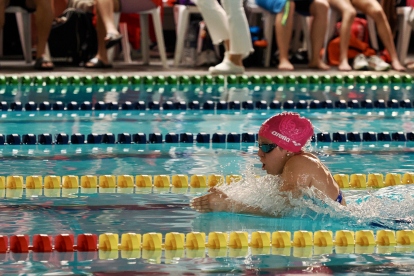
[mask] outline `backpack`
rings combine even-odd
[[[95,56],[97,52],[97,34],[92,22],[93,14],[79,9],[70,8],[65,10],[63,14],[59,18],[59,20],[54,22],[51,29],[48,41],[50,53],[53,61],[56,64],[62,63],[66,65],[70,64],[77,66],[84,64]]]
[[[356,38],[353,36],[351,36],[349,44],[348,54],[347,55],[349,59],[353,59],[354,58],[359,54],[361,53],[365,55],[365,56],[369,56],[376,55],[376,51],[373,49],[369,48],[369,44],[361,41]],[[339,65],[340,47],[340,37],[337,37],[330,41],[327,48],[328,52],[328,56],[329,64],[332,65]]]
[[[214,47],[211,37],[207,29],[206,25],[204,21],[199,22],[199,29],[197,45],[197,53],[196,66],[211,65],[215,66],[218,62],[219,64],[218,57],[220,53],[215,51],[219,49]]]
[[[351,28],[351,36],[352,36],[363,42],[368,43],[369,41],[369,35],[367,21],[366,19],[356,17],[353,22]],[[336,23],[336,35],[339,35],[339,33],[341,26],[341,22]]]
[[[193,67],[196,65],[198,40],[199,26],[200,21],[198,20],[193,20],[195,21],[190,21],[188,29],[184,43],[182,58],[182,65]]]

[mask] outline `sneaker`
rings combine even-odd
[[[354,70],[368,70],[368,62],[366,56],[362,54],[359,54],[354,58],[353,65]]]
[[[236,65],[227,58],[225,58],[221,63],[213,67],[211,67],[209,68],[209,72],[213,75],[224,74],[222,75],[239,74],[243,74],[245,70],[246,69],[242,66],[240,66]]]
[[[368,67],[370,70],[381,71],[386,71],[391,69],[391,68],[390,64],[389,64],[384,61],[378,56],[374,55],[367,58],[368,66]]]

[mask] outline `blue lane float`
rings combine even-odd
[[[71,137],[71,143],[74,144],[84,144],[85,142],[85,135],[83,134],[75,133],[77,134],[72,134]]]
[[[18,134],[0,135],[0,145],[45,145],[90,144],[150,144],[173,143],[194,143],[194,137],[196,143],[256,143],[258,134],[256,133],[227,133],[215,133],[211,135],[207,133],[200,133],[196,134],[190,133],[167,133],[164,140],[162,133],[149,133],[147,138],[147,134],[143,133],[136,133],[131,135],[130,133],[123,133],[116,135],[112,133],[96,134],[98,133],[91,133],[87,135],[78,133],[70,135],[63,133],[59,133],[54,135],[46,133],[37,135],[33,134],[25,134],[21,136]],[[332,143],[343,143],[378,142],[405,142],[414,141],[414,132],[377,132],[365,132],[361,133],[357,132],[321,132],[315,134],[312,138],[311,142]]]
[[[54,140],[52,135],[48,133],[44,133],[46,134],[42,134],[38,135],[38,143],[42,145],[51,145],[55,142],[52,140]]]
[[[39,110],[42,111],[48,111],[52,109],[50,108],[52,108],[50,103],[47,101],[45,101],[39,104]]]
[[[128,133],[120,133],[122,134],[118,134],[118,143],[123,144],[131,144],[132,142],[132,138],[130,134]]]
[[[0,111],[7,111],[9,107],[8,108],[8,103],[4,101],[1,101],[0,104]]]
[[[132,139],[133,137],[133,142],[136,144],[145,144],[147,143],[146,134],[142,133],[135,133],[137,134],[133,134]]]
[[[69,144],[69,136],[67,134],[63,133],[58,133],[60,134],[55,135],[55,143],[59,145],[65,145]]]
[[[135,102],[127,101],[121,104],[117,102],[109,102],[99,101],[93,104],[88,101],[81,102],[71,101],[65,105],[61,100],[54,103],[45,101],[38,104],[32,101],[25,103],[24,105],[20,102],[12,102],[10,105],[4,101],[0,102],[0,111],[60,111],[92,111],[90,110],[103,111],[136,110],[193,110],[203,109],[208,110],[268,110],[266,109],[277,110],[283,109],[285,110],[330,109],[374,109],[398,109],[400,108],[409,109],[413,108],[414,103],[409,99],[405,99],[399,100],[395,99],[387,100],[380,99],[373,101],[369,99],[359,101],[355,99],[349,101],[341,100],[336,100],[334,103],[330,100],[321,101],[317,100],[300,100],[296,102],[289,100],[282,103],[276,100],[269,103],[264,100],[254,102],[250,100],[241,102],[237,101],[219,101],[217,102],[209,100],[201,104],[199,101],[192,101],[188,103],[188,109],[186,101],[180,101],[176,102],[170,101],[166,101],[161,104],[157,101],[151,101],[147,104],[143,101],[137,101]]]

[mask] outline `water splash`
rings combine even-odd
[[[289,192],[281,192],[280,188],[282,184],[280,177],[269,175],[258,177],[254,173],[253,161],[248,164],[242,180],[218,187],[218,189],[225,193],[228,197],[249,207],[259,208],[270,216],[277,217],[294,217],[309,218],[316,220],[334,219],[342,222],[346,221],[348,225],[361,226],[372,226],[393,229],[414,229],[414,192],[411,185],[389,187],[375,190],[371,189],[363,191],[350,190],[343,193],[349,206],[343,206],[329,198],[325,197],[322,192],[313,187],[300,190],[296,195]]]

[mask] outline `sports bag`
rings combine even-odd
[[[357,55],[361,53],[365,55],[365,56],[369,56],[376,55],[376,51],[373,49],[369,48],[369,44],[361,41],[356,38],[353,36],[351,36],[349,44],[349,47],[347,55],[348,59],[352,59],[356,57]],[[338,37],[332,40],[331,40],[328,46],[328,56],[329,64],[332,65],[339,65],[339,61],[340,53],[339,49],[340,41],[340,37]]]
[[[360,18],[356,17],[353,22],[351,28],[351,36],[353,36],[359,40],[364,42],[367,43],[369,42],[369,36],[367,20]],[[341,22],[336,23],[336,34],[339,35],[340,30],[341,26]]]
[[[64,12],[52,26],[48,41],[50,53],[53,61],[56,65],[60,63],[67,65],[69,64],[77,66],[82,65],[96,55],[97,51],[97,34],[92,22],[93,14],[84,11],[80,9],[68,8]]]

